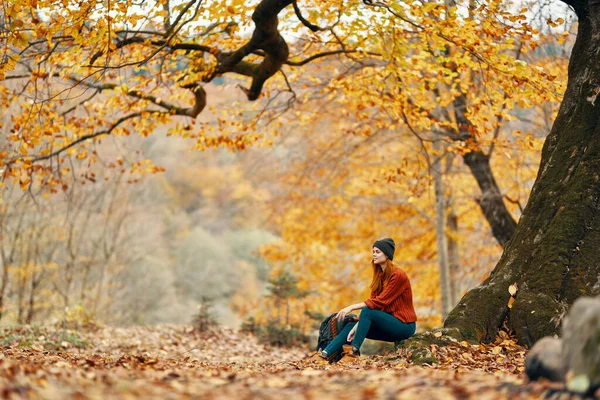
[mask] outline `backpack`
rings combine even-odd
[[[343,321],[339,321],[336,317],[338,313],[334,313],[325,318],[320,325],[317,348],[317,352],[323,350],[341,331],[349,322],[353,322],[359,320],[355,314],[348,314],[344,317]],[[338,351],[329,355],[329,360],[335,362],[339,360],[342,356],[342,351]]]

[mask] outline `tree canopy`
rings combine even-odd
[[[196,150],[255,151],[267,165],[259,168],[244,160],[227,171],[234,174],[235,193],[225,195],[229,174],[209,168],[193,171],[183,164],[170,167],[206,185],[174,180],[183,210],[197,210],[205,206],[189,194],[202,191],[202,202],[261,203],[260,218],[243,208],[244,218],[256,218],[280,239],[260,249],[273,277],[294,273],[297,290],[314,292],[289,300],[300,309],[321,297],[318,312],[339,306],[363,291],[370,272],[364,267],[370,243],[382,235],[402,238],[400,264],[416,277],[417,305],[431,315],[431,325],[439,324],[440,295],[448,310],[465,290],[485,277],[492,261],[512,237],[535,177],[542,141],[550,129],[566,85],[567,59],[572,43],[573,15],[531,4],[502,1],[471,2],[283,1],[219,1],[97,2],[29,0],[5,4],[1,17],[2,53],[0,97],[8,110],[1,124],[5,133],[1,143],[2,183],[18,184],[25,192],[68,193],[73,186],[116,178],[104,170],[128,175],[126,181],[135,182],[143,175],[162,172],[164,167],[140,153],[114,151],[106,142],[119,138],[130,147],[134,136],[146,137],[161,132],[184,139]],[[194,267],[193,242],[207,242],[205,229],[186,225],[185,244],[177,253],[182,277]],[[453,288],[441,289],[435,262],[440,250],[435,238],[447,237]],[[243,286],[225,288],[242,314],[250,311],[235,291],[249,289]],[[439,202],[447,228],[436,219],[434,187],[438,183]],[[223,89],[235,88],[242,96],[222,103]],[[216,263],[224,263],[218,243],[208,249]],[[195,280],[182,278],[178,290],[189,291]],[[222,226],[209,228],[223,235]],[[263,303],[264,317],[272,310]],[[271,177],[276,183],[260,186]]]

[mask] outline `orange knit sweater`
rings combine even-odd
[[[405,272],[398,268],[394,272],[383,289],[379,294],[372,292],[370,298],[364,302],[371,309],[383,311],[388,313],[405,323],[409,323],[417,321],[416,313],[413,306],[411,285]]]

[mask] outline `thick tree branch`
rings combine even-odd
[[[206,105],[206,93],[201,86],[198,86],[192,90],[195,98],[194,106],[187,108],[182,108],[166,102],[154,96],[135,90],[128,91],[127,94],[130,96],[149,101],[169,111],[173,115],[189,116],[195,118],[203,110]]]
[[[465,137],[477,147],[462,156],[465,162],[471,171],[477,182],[482,192],[482,196],[478,203],[492,230],[494,236],[500,245],[504,248],[515,232],[517,223],[504,203],[502,194],[493,173],[490,163],[490,155],[486,155],[480,147],[477,138],[473,133],[474,127],[466,115],[467,109],[467,99],[465,94],[461,92],[460,96],[454,98],[453,102],[458,133],[459,137]],[[450,67],[456,69],[455,65]]]
[[[196,51],[209,52],[217,58],[217,67],[213,73],[205,78],[205,82],[211,81],[215,77],[228,72],[232,72],[253,78],[251,87],[245,90],[249,100],[254,100],[258,98],[265,82],[279,70],[283,64],[294,66],[302,66],[320,58],[333,55],[359,53],[359,50],[350,50],[342,49],[315,54],[301,61],[288,61],[289,51],[287,44],[278,31],[278,13],[292,3],[300,20],[312,30],[332,29],[331,27],[321,28],[311,24],[301,16],[300,12],[294,0],[263,0],[256,8],[252,16],[255,25],[255,29],[250,40],[242,47],[232,53],[225,53],[197,43],[170,43],[177,31],[175,27],[180,21],[183,11],[171,26],[171,31],[164,34],[147,32],[167,37],[163,39],[153,39],[141,36],[135,36],[118,41],[115,45],[116,50],[132,44],[147,44],[158,47],[150,56],[135,64],[142,64],[163,49]],[[257,64],[242,61],[248,54],[256,54],[265,58]],[[104,52],[98,52],[92,56],[90,64],[93,64]],[[219,24],[213,24],[206,28],[206,34]],[[189,8],[196,0],[192,0],[185,6]],[[177,107],[170,107],[178,113]],[[194,86],[196,84],[189,84],[184,87]],[[373,53],[368,53],[372,55],[380,55]]]
[[[219,64],[215,72],[217,74],[222,74],[231,71],[248,55],[259,49],[265,51],[265,57],[260,65],[258,65],[253,75],[253,80],[250,88],[247,92],[248,99],[252,101],[258,98],[267,79],[276,73],[287,59],[289,54],[289,50],[287,44],[281,35],[278,30],[278,13],[293,2],[293,0],[263,0],[257,7],[254,12],[252,18],[255,24],[255,29],[250,40],[243,46],[223,59]]]
[[[517,224],[504,203],[502,194],[496,181],[491,168],[489,156],[485,155],[481,150],[473,150],[463,156],[464,161],[471,171],[477,182],[481,190],[482,194],[481,198],[477,201],[483,213],[491,228],[492,233],[500,245],[505,248],[508,242],[514,234]]]
[[[193,43],[183,43],[169,44],[169,39],[149,40],[149,38],[138,36],[127,38],[120,41],[115,44],[115,49],[119,49],[127,46],[131,44],[142,44],[147,43],[151,45],[159,47],[161,49],[167,47],[172,50],[186,50],[206,52],[210,52],[212,50],[209,46]],[[90,59],[90,65],[93,65],[97,58],[103,54],[102,52],[98,52]]]
[[[147,94],[138,90],[131,90],[125,91],[127,95],[143,100],[149,101],[154,104],[168,111],[172,115],[189,116],[193,118],[197,117],[206,105],[206,91],[200,86],[193,86],[188,88],[191,89],[195,98],[194,106],[187,108],[183,108],[167,102],[155,96]],[[95,85],[84,83],[84,86],[95,89],[99,91],[116,89],[118,86],[114,84],[109,84]]]

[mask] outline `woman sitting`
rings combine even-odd
[[[413,306],[411,285],[406,273],[392,262],[396,245],[390,237],[374,242],[372,263],[373,273],[373,278],[370,286],[371,292],[370,298],[364,301],[344,308],[337,313],[337,318],[341,320],[349,313],[355,310],[361,310],[359,321],[348,323],[335,339],[330,342],[322,352],[312,357],[312,361],[322,362],[328,360],[331,355],[344,348],[344,355],[339,362],[343,363],[355,361],[359,357],[361,346],[366,338],[383,341],[393,342],[410,338],[415,332],[417,318]],[[343,346],[349,342],[352,346]]]

